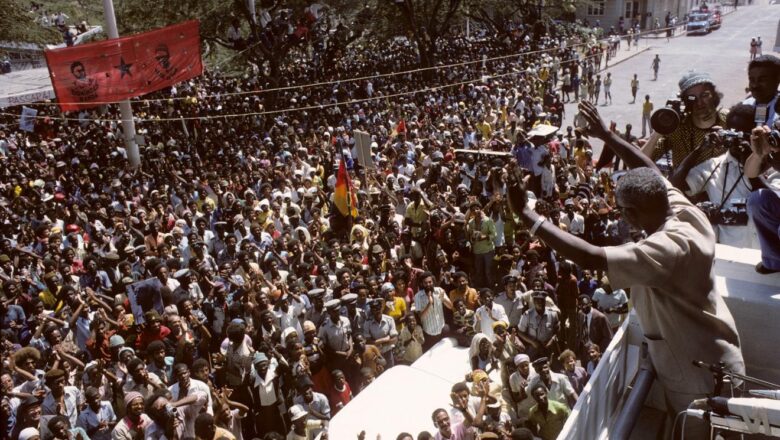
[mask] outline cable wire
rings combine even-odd
[[[485,62],[490,62],[510,58],[543,53],[561,49],[558,47],[519,52],[511,54],[442,65],[411,69],[402,71],[325,81],[257,90],[207,95],[198,99],[220,98],[232,96],[257,95],[273,92],[291,90],[297,90],[334,84],[339,84],[409,74],[418,73],[430,70],[436,70],[447,69]],[[177,97],[132,100],[130,104],[166,101],[177,101],[191,98],[191,96]],[[633,35],[633,37],[673,29],[673,27],[644,31]],[[116,101],[93,101],[88,104],[101,105],[117,104]],[[568,46],[567,48],[579,47],[591,43],[587,41]],[[60,105],[84,105],[80,102],[61,103],[53,102]],[[54,103],[28,103],[27,106],[34,105],[49,105]],[[596,41],[600,42],[609,42],[608,38]],[[559,62],[561,63],[570,62],[572,59]],[[240,56],[240,52],[234,56]],[[622,40],[622,36],[617,36]],[[589,57],[594,55],[586,55]]]
[[[331,103],[319,104],[301,107],[271,110],[256,112],[217,115],[209,116],[194,116],[170,118],[134,118],[134,122],[163,122],[197,120],[207,120],[214,119],[269,115],[299,111],[303,111],[328,108],[343,105],[347,106],[372,101],[393,98],[427,92],[438,89],[442,89],[461,86],[469,84],[481,82],[487,79],[499,78],[514,75],[522,75],[526,71],[514,71],[500,74],[488,75],[484,75],[477,78],[444,85],[435,86],[431,86],[411,91],[400,92],[391,94]],[[51,115],[37,115],[27,117],[31,119],[46,119],[50,118],[65,121],[83,121],[79,118],[60,117]],[[599,56],[596,54],[592,54],[584,57],[561,61],[562,63],[577,60],[581,60]],[[106,122],[110,121],[121,122],[122,118],[97,118],[96,121],[101,121]],[[11,116],[16,117],[16,114],[5,112],[0,112],[0,116]]]

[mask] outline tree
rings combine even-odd
[[[280,68],[291,63],[293,56],[304,56],[309,45],[327,46],[329,51],[345,47],[359,38],[359,33],[341,32],[336,27],[334,17],[340,15],[353,15],[354,4],[344,0],[337,0],[324,5],[304,0],[291,0],[279,1],[260,0],[250,6],[250,0],[135,0],[131,2],[122,2],[121,8],[117,10],[118,20],[122,33],[133,33],[161,27],[192,19],[200,20],[202,42],[208,47],[221,47],[228,55],[228,59],[245,68],[248,62],[255,67],[264,84],[274,87],[287,84]],[[237,23],[245,40],[241,45],[227,40],[228,29],[233,22]],[[289,29],[295,30],[291,35]]]
[[[35,16],[22,6],[21,2],[13,0],[0,0],[0,37],[0,41],[18,42],[44,44],[51,43],[58,43],[62,42],[62,36],[55,28],[49,27],[45,27],[35,22]]]
[[[400,12],[400,22],[403,26],[402,30],[407,38],[416,45],[420,60],[420,66],[424,68],[434,66],[436,62],[437,48],[442,39],[447,35],[454,22],[460,17],[464,0],[378,0],[376,7],[378,17],[385,21],[386,26],[397,31],[398,18]],[[425,74],[433,74],[430,70]]]
[[[540,25],[547,25],[550,20],[561,18],[571,19],[573,13],[576,9],[575,0],[466,0],[464,16],[486,27],[489,31],[501,39],[512,36],[513,23],[523,23],[523,33],[517,38],[522,38],[528,33],[540,28]]]

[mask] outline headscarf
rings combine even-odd
[[[470,359],[479,354],[479,346],[482,340],[487,340],[489,343],[490,341],[489,337],[483,333],[477,333],[473,338],[469,350],[469,359]],[[490,345],[491,347],[489,353],[493,350],[492,342]]]
[[[284,349],[288,348],[286,342],[287,338],[290,334],[295,333],[300,339],[300,335],[297,335],[297,330],[293,327],[287,327],[282,331],[281,336],[281,344]]]
[[[19,434],[18,439],[21,440],[28,440],[36,436],[40,437],[40,433],[39,432],[36,428],[30,427],[22,430]]]

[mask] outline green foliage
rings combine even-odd
[[[13,0],[0,0],[0,34],[0,41],[46,44],[47,43],[58,43],[62,41],[61,35],[55,29],[44,27],[35,22],[35,15],[30,12],[29,3]]]

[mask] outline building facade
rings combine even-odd
[[[638,23],[643,30],[653,29],[656,17],[663,28],[664,24],[664,19],[668,11],[673,16],[678,17],[678,23],[682,23],[683,17],[693,8],[698,6],[699,0],[591,0],[581,4],[577,10],[577,18],[586,22],[591,26],[598,24],[607,31],[611,26],[618,30],[622,22],[624,31]]]

